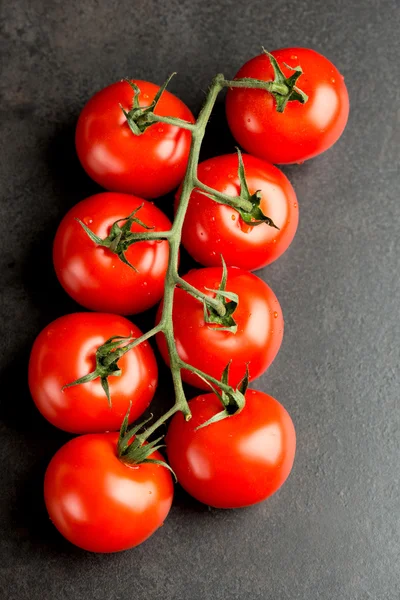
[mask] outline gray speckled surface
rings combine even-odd
[[[0,597],[5,600],[115,600],[125,598],[179,600],[397,600],[400,594],[399,467],[399,182],[399,50],[400,10],[395,0],[349,2],[341,0],[219,2],[189,1],[34,1],[4,2],[1,11],[1,224],[1,378]],[[280,492],[263,505],[242,511],[209,511],[178,490],[175,505],[164,527],[141,547],[115,556],[90,555],[65,543],[46,519],[41,492],[43,473],[52,454],[68,438],[43,421],[31,405],[25,379],[27,354],[35,335],[49,320],[78,307],[61,292],[51,268],[50,247],[55,227],[69,206],[98,189],[83,173],[73,151],[73,128],[81,106],[95,90],[125,75],[161,82],[172,69],[180,72],[171,89],[197,111],[208,82],[218,70],[232,76],[243,62],[258,52],[261,43],[271,49],[287,45],[307,45],[328,55],[346,77],[352,105],[348,127],[339,143],[326,154],[306,164],[285,169],[298,193],[301,221],[296,240],[283,258],[260,273],[279,296],[287,324],[281,353],[258,385],[279,399],[292,414],[298,433],[298,454],[292,475]],[[204,156],[231,150],[233,143],[223,122],[223,109],[219,105],[209,131]],[[159,411],[169,400],[170,388],[163,370],[164,381],[155,403]],[[144,328],[154,316],[150,312],[138,321]]]

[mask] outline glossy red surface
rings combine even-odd
[[[199,396],[189,402],[192,415],[191,421],[185,421],[181,413],[175,415],[171,422],[166,439],[168,459],[184,489],[201,502],[217,508],[235,508],[247,506],[263,501],[277,491],[287,478],[291,470],[295,456],[296,438],[294,426],[289,414],[279,402],[265,393],[255,390],[248,390],[246,394],[246,404],[241,412],[228,418],[195,431],[197,427],[222,410],[221,404],[216,396],[212,393]]]
[[[154,124],[138,137],[130,129],[120,105],[128,112],[132,107],[133,91],[128,82],[120,81],[109,86],[96,93],[84,107],[79,118],[76,131],[76,149],[82,165],[90,177],[105,188],[114,191],[132,193],[145,198],[153,198],[163,195],[177,187],[185,174],[191,140],[190,132],[179,127],[163,124]],[[170,92],[164,91],[155,110],[155,114],[179,118],[194,123],[194,117],[185,104]],[[150,105],[160,86],[141,80],[132,80],[140,89],[139,103],[141,107]]]
[[[292,101],[287,104],[283,113],[277,113],[275,101],[272,95],[260,89],[233,88],[227,92],[226,109],[229,126],[238,143],[247,151],[268,161],[278,164],[302,162],[323,152],[333,145],[340,137],[346,125],[349,112],[349,97],[343,77],[335,66],[326,58],[313,50],[304,48],[285,48],[272,52],[286,77],[291,76],[294,72],[285,65],[302,67],[303,73],[296,84],[308,95],[308,101],[304,104]],[[269,59],[264,53],[248,61],[236,74],[235,79],[248,77],[268,81],[274,80],[274,73]]]
[[[148,309],[160,300],[163,294],[165,274],[168,266],[169,246],[166,240],[133,243],[126,251],[126,257],[136,270],[123,263],[116,254],[92,241],[76,219],[79,219],[98,236],[103,239],[108,236],[113,223],[128,216],[136,209],[142,206],[137,213],[137,218],[156,231],[165,231],[171,229],[171,223],[164,213],[150,202],[128,194],[107,192],[94,195],[78,203],[65,215],[58,228],[53,247],[53,261],[58,279],[69,295],[81,305],[92,310],[122,314],[134,314]],[[134,222],[130,231],[141,232],[146,229]]]
[[[260,190],[262,194],[260,206],[264,214],[273,220],[279,230],[266,224],[251,227],[244,222],[238,212],[226,205],[218,203],[198,192],[192,194],[185,220],[182,237],[183,244],[196,261],[206,266],[220,266],[222,254],[227,265],[253,270],[261,268],[277,259],[289,246],[296,232],[298,221],[298,207],[296,195],[289,181],[281,171],[269,163],[249,155],[243,155],[246,178],[251,195]],[[240,196],[240,183],[238,175],[238,159],[237,154],[214,157],[199,164],[198,171],[199,180],[210,187],[230,196]]]
[[[267,284],[253,274],[233,267],[228,267],[227,290],[239,294],[239,303],[234,315],[238,327],[237,332],[219,331],[217,326],[204,323],[203,303],[199,301],[181,289],[175,289],[173,313],[174,333],[178,352],[182,360],[219,379],[228,362],[232,360],[230,370],[230,384],[236,386],[244,376],[248,364],[250,379],[254,379],[263,373],[274,360],[282,341],[284,324],[281,308],[275,294]],[[190,271],[183,279],[207,295],[214,296],[205,288],[218,289],[222,274],[222,267],[212,267]],[[194,373],[183,370],[181,375],[185,381],[202,389],[209,389],[208,385]],[[165,360],[169,361],[167,346],[163,334],[159,334],[156,341]],[[158,312],[157,321],[161,314],[161,305]]]
[[[170,472],[164,467],[149,463],[133,466],[124,465],[116,456],[117,433],[81,435],[67,443],[55,454],[47,469],[44,486],[45,502],[51,520],[64,537],[81,548],[94,552],[114,552],[128,549],[142,543],[162,525],[171,507],[173,496],[173,484]],[[157,452],[153,452],[149,457],[160,460],[162,456]]]
[[[118,362],[122,372],[121,376],[109,376],[109,386],[112,403],[110,408],[99,378],[90,382],[64,389],[63,386],[95,370],[95,350],[113,335],[138,337],[142,334],[135,325],[123,317],[115,315],[98,313],[74,313],[62,317],[49,324],[37,337],[32,348],[29,364],[29,387],[36,406],[46,419],[59,428],[74,433],[82,433],[118,430],[132,401],[129,422],[133,421],[142,414],[149,404],[157,387],[158,371],[155,356],[148,342],[143,343],[124,355]]]

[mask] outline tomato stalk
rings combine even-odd
[[[192,140],[186,173],[182,185],[178,208],[168,241],[170,246],[170,255],[165,284],[162,315],[159,326],[166,338],[175,393],[175,403],[168,411],[142,433],[135,435],[142,443],[148,438],[176,412],[181,411],[187,420],[191,419],[191,414],[182,384],[181,369],[189,370],[196,374],[211,385],[215,385],[235,406],[235,410],[228,413],[225,406],[219,418],[223,418],[242,409],[244,405],[244,392],[239,388],[235,390],[229,385],[225,374],[218,380],[181,360],[178,353],[174,337],[173,312],[173,304],[174,290],[177,285],[214,308],[223,317],[227,311],[222,302],[205,295],[182,279],[178,272],[178,257],[183,225],[192,191],[197,188],[215,197],[216,201],[250,212],[253,208],[252,202],[243,196],[233,198],[202,184],[197,177],[197,169],[201,147],[208,121],[217,98],[222,89],[228,87],[238,87],[257,88],[284,97],[293,92],[283,81],[268,82],[251,79],[230,81],[225,79],[221,73],[214,77],[202,108],[195,124],[190,124],[174,118],[162,117],[149,112],[148,118],[153,122],[167,122],[191,130]],[[241,158],[239,153],[239,161],[241,165]],[[275,227],[271,220],[271,225]]]
[[[181,369],[188,370],[196,374],[210,385],[222,402],[223,410],[218,415],[218,420],[240,411],[244,406],[244,396],[247,380],[235,389],[228,384],[228,366],[219,380],[183,361],[179,356],[174,336],[173,312],[174,290],[178,286],[204,303],[205,322],[234,335],[236,325],[232,316],[239,300],[236,295],[225,291],[226,269],[222,256],[223,274],[219,290],[212,290],[216,296],[211,297],[192,286],[179,276],[178,267],[179,250],[185,217],[193,190],[197,189],[217,202],[228,205],[237,210],[251,227],[263,223],[276,227],[272,220],[264,215],[259,207],[260,199],[259,191],[252,195],[248,191],[241,154],[238,149],[240,190],[239,197],[229,196],[205,185],[196,176],[202,142],[211,113],[219,93],[225,88],[240,87],[261,89],[275,96],[277,110],[281,111],[288,101],[306,102],[307,97],[294,85],[302,72],[299,66],[292,77],[285,79],[275,60],[266,52],[274,68],[275,81],[264,81],[253,79],[226,80],[222,74],[218,74],[213,79],[196,122],[192,124],[178,118],[156,115],[153,111],[170,78],[161,88],[161,92],[150,106],[140,109],[138,99],[140,90],[128,80],[134,91],[133,106],[130,112],[123,111],[133,134],[140,135],[153,123],[165,123],[189,130],[192,138],[186,173],[182,183],[179,204],[171,230],[167,232],[144,231],[128,233],[130,243],[141,241],[167,239],[170,247],[169,262],[165,280],[162,315],[159,324],[140,337],[126,344],[115,347],[105,356],[101,353],[101,365],[98,370],[103,380],[107,375],[118,374],[117,362],[122,355],[156,334],[162,333],[166,339],[175,394],[175,403],[169,410],[150,426],[144,429],[147,421],[135,427],[135,438],[142,444],[163,424],[178,411],[182,411],[187,421],[192,417],[182,384]],[[132,447],[130,460],[135,463],[135,455],[140,463],[140,447],[137,453]],[[84,383],[81,379],[69,385]]]

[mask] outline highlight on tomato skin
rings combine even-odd
[[[295,235],[298,223],[298,204],[295,192],[287,177],[275,166],[251,155],[242,154],[246,180],[251,194],[261,191],[260,207],[263,213],[270,218],[279,229],[273,227],[265,223],[255,226],[250,226],[244,222],[237,211],[226,205],[218,203],[196,190],[192,193],[182,232],[182,242],[186,249],[196,261],[205,266],[220,266],[222,254],[227,265],[234,266],[253,271],[261,268],[275,261],[287,250]],[[197,176],[202,183],[224,194],[236,197],[240,195],[240,185],[238,173],[238,154],[231,154],[214,157],[199,164]],[[175,208],[177,208],[179,197],[179,191],[176,196]]]
[[[264,501],[278,490],[288,478],[294,462],[296,443],[295,429],[289,414],[277,400],[265,393],[254,389],[248,389],[245,395],[246,403],[241,412],[201,428],[197,428],[221,411],[221,403],[215,394],[211,393],[201,395],[188,402],[193,417],[186,422],[182,414],[176,414],[171,421],[166,438],[167,453],[170,465],[176,474],[180,484],[188,493],[201,502],[216,508],[239,508],[249,506]]]
[[[84,434],[73,439],[59,449],[50,462],[45,475],[44,490],[45,504],[51,520],[55,526],[66,539],[82,549],[99,553],[110,553],[130,549],[144,542],[162,525],[168,514],[173,500],[174,485],[170,471],[161,465],[147,463],[131,466],[125,464],[118,458],[116,450],[119,433]],[[162,455],[157,450],[150,455],[151,459],[162,460]]]
[[[30,357],[28,378],[31,395],[39,411],[53,425],[65,431],[78,434],[119,430],[125,415],[132,402],[129,418],[130,423],[141,415],[149,405],[154,395],[158,380],[158,367],[154,353],[148,342],[144,342],[131,350],[119,359],[118,364],[121,370],[121,375],[108,377],[111,400],[110,407],[99,377],[92,381],[63,389],[64,386],[92,372],[95,367],[95,354],[98,347],[114,336],[130,336],[136,338],[142,334],[139,328],[122,316],[100,313],[73,313],[59,318],[47,325],[37,337],[33,345]]]
[[[77,153],[82,166],[91,178],[106,189],[117,192],[131,193],[149,200],[163,195],[178,187],[185,174],[190,148],[191,132],[175,126],[158,123],[151,126],[141,135],[136,135],[131,131],[121,106],[128,112],[132,107],[134,91],[127,81],[120,81],[106,87],[95,94],[84,107],[79,117],[76,130],[75,140]],[[165,89],[153,113],[163,116],[176,117],[194,124],[195,120],[190,110],[182,101]],[[140,107],[148,107],[161,87],[148,81],[132,80],[140,89],[139,101]]]
[[[118,255],[111,250],[95,243],[88,235],[77,219],[100,238],[106,238],[110,233],[112,225],[119,220],[122,227],[127,216],[136,211],[135,216],[153,231],[170,231],[171,223],[164,213],[152,203],[133,195],[114,192],[104,192],[88,197],[71,208],[62,220],[57,230],[53,247],[53,261],[56,274],[65,291],[79,304],[91,310],[128,315],[137,314],[155,305],[162,298],[169,256],[169,245],[167,240],[133,242],[126,250],[125,257],[132,266],[126,265]],[[145,228],[134,221],[129,230],[133,232],[146,232]]]
[[[234,88],[228,90],[226,100],[226,113],[230,129],[237,142],[249,153],[275,164],[301,163],[320,154],[330,148],[341,136],[347,123],[349,112],[349,97],[343,76],[332,62],[314,50],[306,48],[294,47],[272,51],[285,76],[289,77],[294,73],[287,65],[294,67],[300,66],[304,72],[299,78],[297,84],[308,97],[308,101],[304,105],[297,101],[289,101],[282,113],[277,112],[276,103],[272,95],[262,90],[256,89]],[[274,72],[268,56],[261,54],[246,62],[239,70],[235,78],[254,78],[268,81],[274,79]]]
[[[192,296],[182,289],[176,288],[174,294],[173,314],[174,334],[178,353],[182,360],[219,380],[227,363],[231,360],[229,384],[236,387],[245,375],[248,365],[250,381],[256,379],[271,365],[279,350],[283,337],[284,320],[278,299],[270,287],[256,275],[235,267],[228,267],[226,290],[237,294],[239,298],[238,306],[233,315],[237,325],[237,332],[219,331],[218,328],[205,323],[203,303]],[[182,278],[197,289],[210,296],[216,296],[211,290],[218,289],[222,274],[222,267],[211,267],[199,269],[193,269]],[[209,386],[194,373],[184,369],[181,374],[184,381],[201,389],[209,390]],[[169,364],[168,350],[164,335],[160,333],[156,337],[157,344],[165,362]],[[160,322],[162,305],[160,306],[155,321]]]

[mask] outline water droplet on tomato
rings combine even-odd
[[[159,127],[158,130],[159,133],[163,133],[163,131],[164,131],[162,127]]]
[[[149,97],[148,94],[143,94],[143,98],[146,99],[150,98]]]
[[[228,179],[233,179],[234,177],[234,175],[232,174],[228,174]]]
[[[211,217],[211,221],[215,221],[215,217]]]
[[[331,82],[334,83],[335,83],[336,79],[335,81],[335,78],[331,78]]]
[[[155,243],[160,244],[164,241],[160,239],[158,240],[155,241],[157,242]]]
[[[294,203],[293,207],[294,205],[294,208],[297,208],[298,204],[296,203]]]
[[[297,55],[291,55],[291,59],[293,60],[297,60]]]
[[[295,164],[301,165],[304,164],[305,161],[299,161]]]
[[[146,281],[144,281],[143,284],[143,286],[147,286],[148,285]]]
[[[275,310],[273,314],[274,318],[277,318],[278,316],[278,312],[276,311]]]
[[[232,213],[231,218],[234,222],[236,220],[236,216],[237,215],[233,214]]]
[[[247,122],[250,123],[251,121],[250,117],[249,119],[248,117]]]
[[[274,238],[273,243],[276,243],[277,240],[275,239]]]
[[[211,167],[209,166],[205,166],[204,169],[206,171],[210,171],[211,169]]]

